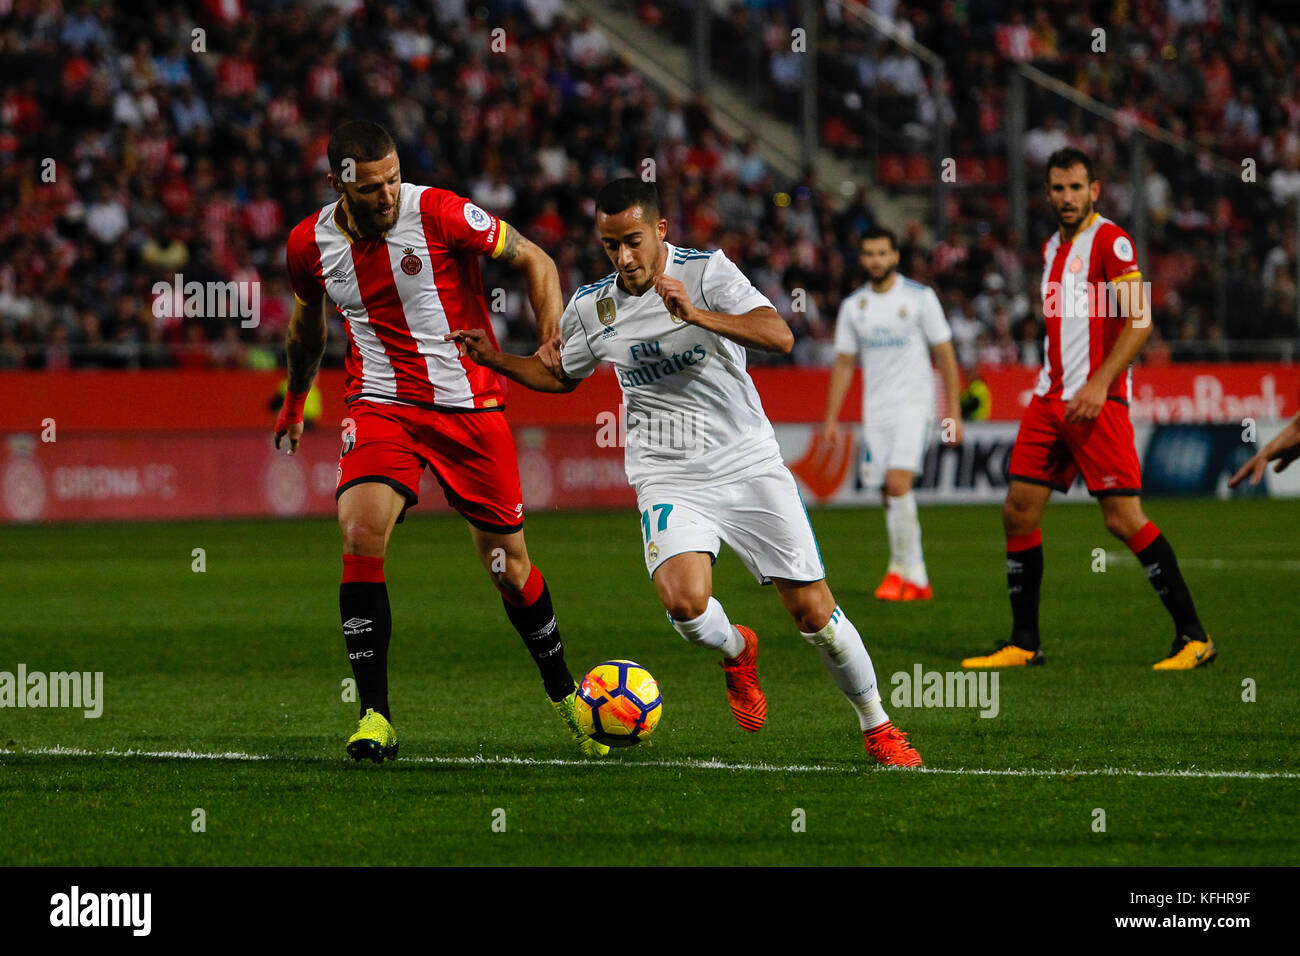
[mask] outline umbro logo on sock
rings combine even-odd
[[[372,620],[353,617],[343,623],[344,635],[351,636],[369,631],[373,629],[364,626],[374,623]]]
[[[528,636],[530,640],[534,640],[544,638],[553,632],[557,626],[557,621],[553,616],[550,621],[540,629],[532,632]]]
[[[1006,572],[1009,574],[1018,574],[1023,572],[1023,563],[1013,559],[1006,559]]]

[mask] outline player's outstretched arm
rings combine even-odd
[[[1065,421],[1080,422],[1096,419],[1104,405],[1110,385],[1114,378],[1130,365],[1152,333],[1149,308],[1140,276],[1135,275],[1130,279],[1117,283],[1118,299],[1127,320],[1112,349],[1086,383],[1075,394],[1065,408]]]
[[[537,323],[539,344],[548,344],[560,336],[563,303],[557,267],[551,257],[543,250],[524,236],[513,226],[503,221],[501,227],[505,233],[503,245],[496,258],[523,273],[528,295]]]
[[[326,344],[325,301],[323,296],[318,303],[305,307],[296,297],[286,333],[286,349],[288,380],[285,401],[277,417],[273,439],[276,450],[281,447],[281,441],[287,436],[289,443],[289,454],[296,452],[303,430],[303,405],[322,361]]]
[[[514,381],[534,390],[557,393],[570,392],[580,384],[581,379],[572,379],[557,371],[552,371],[539,352],[546,349],[557,350],[553,342],[544,342],[538,353],[530,356],[519,356],[501,352],[495,348],[484,330],[475,328],[456,330],[443,338],[447,341],[455,341],[462,356],[467,356],[476,363],[495,370]],[[555,354],[556,363],[558,367],[558,354]]]
[[[1297,414],[1279,434],[1255,454],[1228,482],[1229,487],[1236,487],[1249,475],[1251,487],[1257,486],[1263,477],[1269,461],[1277,460],[1274,473],[1283,471],[1289,464],[1300,457],[1300,414]]]

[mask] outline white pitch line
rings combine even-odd
[[[1178,561],[1180,566],[1222,570],[1247,569],[1282,570],[1294,571],[1300,569],[1300,560],[1292,559],[1244,558],[1215,558],[1183,557],[1179,556]],[[1137,564],[1137,557],[1125,552],[1106,551],[1107,560],[1127,564]]]
[[[131,749],[127,750],[93,750],[80,748],[56,746],[52,747],[12,749],[0,748],[0,755],[29,756],[108,757],[131,758],[198,760],[259,761],[270,761],[281,759],[273,755],[262,755],[231,751],[219,753],[210,753],[190,751],[148,751]]]
[[[476,766],[518,766],[647,767],[664,769],[717,770],[769,773],[861,773],[875,768],[805,764],[780,765],[763,763],[728,762],[719,760],[611,760],[598,762],[579,759],[511,757],[401,756],[401,763]],[[1016,777],[1069,777],[1098,776],[1155,778],[1287,780],[1300,779],[1300,772],[1283,771],[1169,770],[1146,771],[1126,768],[1056,769],[998,769],[921,767],[908,769],[911,773],[966,776]],[[333,762],[332,758],[282,756],[236,752],[209,753],[190,751],[98,750],[63,747],[0,750],[0,756],[98,757],[253,762]]]
[[[1078,776],[1117,776],[1161,778],[1232,779],[1300,779],[1300,772],[1274,771],[1222,771],[1176,770],[1145,771],[1126,768],[1110,768],[1067,770],[950,768],[921,767],[914,770],[921,773],[983,776],[1073,777]]]

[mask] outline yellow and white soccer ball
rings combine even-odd
[[[612,746],[632,746],[650,735],[658,724],[662,711],[662,697],[657,683],[648,670],[633,661],[614,660],[599,664],[586,674],[576,691],[576,717],[583,732],[599,742]]]

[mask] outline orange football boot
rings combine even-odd
[[[889,571],[874,593],[876,599],[888,601],[897,601],[902,599],[905,582],[901,575],[893,571]]]
[[[757,656],[757,637],[754,631],[744,626],[734,625],[745,641],[745,648],[736,658],[725,658],[720,664],[725,673],[728,701],[733,715],[743,730],[754,733],[764,725],[767,708],[767,701],[758,681],[756,666]]]
[[[923,761],[916,749],[906,740],[907,734],[897,729],[890,721],[864,732],[864,747],[877,763],[888,766],[913,767],[922,765]]]
[[[901,594],[898,600],[903,601],[923,601],[932,599],[933,594],[931,585],[927,584],[923,586],[914,583],[910,581],[904,580]]]

